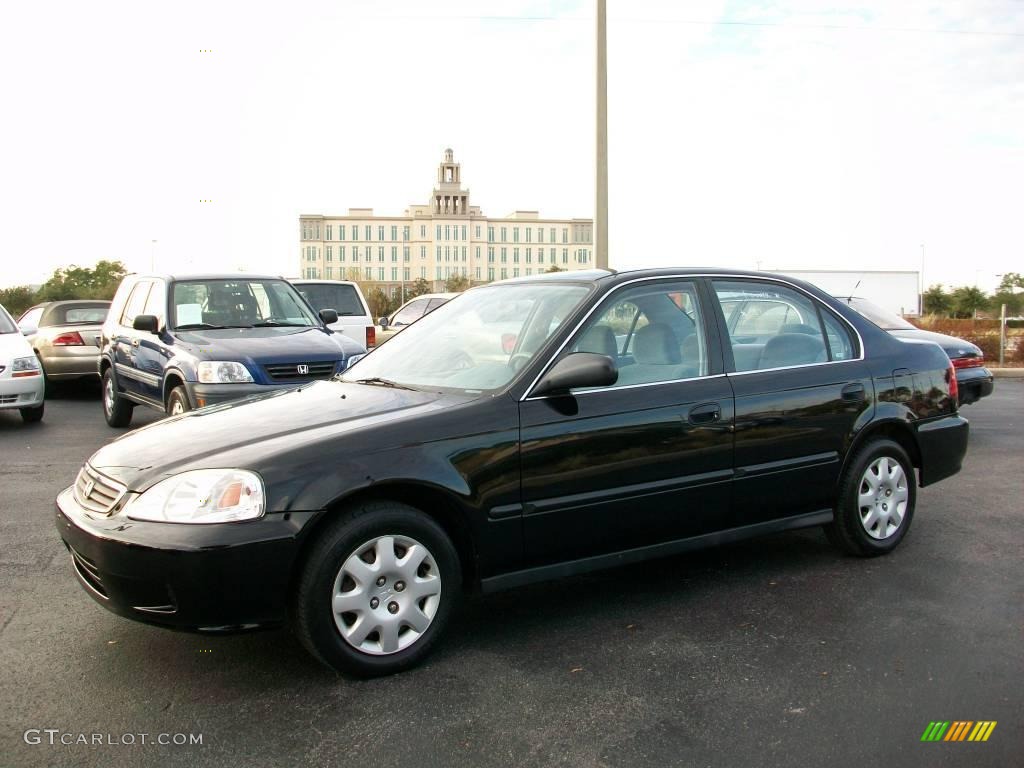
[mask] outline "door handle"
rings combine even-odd
[[[841,391],[841,396],[843,400],[856,402],[864,400],[865,396],[865,389],[863,384],[859,382],[852,382],[845,385]]]
[[[140,344],[140,339],[138,338],[133,338],[131,341],[131,346],[134,348],[138,348]]]
[[[688,421],[693,425],[709,424],[717,422],[721,417],[721,406],[717,403],[706,403],[697,405],[690,409],[688,416]]]

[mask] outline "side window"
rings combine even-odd
[[[436,309],[446,303],[447,303],[448,299],[439,298],[437,299],[431,299],[428,303],[424,314],[428,314],[435,309]]]
[[[166,288],[162,281],[153,282],[153,286],[146,301],[144,309],[141,314],[153,315],[157,317],[159,327],[164,327],[166,316]]]
[[[38,328],[39,321],[44,311],[44,307],[36,307],[24,313],[18,321],[19,328],[28,329],[34,330]]]
[[[674,281],[642,285],[615,292],[580,332],[569,348],[569,352],[590,352],[607,355],[615,360],[619,371],[618,382],[610,388],[673,381],[706,375],[708,370],[708,356],[695,285],[690,282]]]
[[[407,325],[412,323],[424,314],[428,300],[423,300],[415,301],[408,304],[391,318],[391,325],[395,326],[400,325]]]
[[[143,309],[145,306],[152,283],[149,281],[141,281],[133,288],[121,317],[120,324],[125,327],[132,327],[136,316],[143,313]]]
[[[828,361],[828,353],[816,304],[808,297],[790,288],[766,282],[746,281],[713,281],[714,289],[723,310],[737,372],[805,365]]]
[[[822,309],[821,313],[831,353],[831,359],[835,361],[850,360],[857,356],[856,347],[849,330],[844,324],[829,311]]]

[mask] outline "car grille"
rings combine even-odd
[[[337,361],[317,361],[319,362],[269,364],[262,366],[272,381],[304,381],[318,379],[327,379],[334,375],[337,365]]]
[[[103,515],[109,515],[127,491],[126,487],[102,475],[86,464],[81,469],[76,480],[73,493],[76,501],[86,510],[93,513]]]
[[[2,373],[6,370],[6,366],[2,365],[0,365],[0,373]]]
[[[19,395],[6,395],[4,396],[0,396],[0,405],[14,404],[19,399]]]

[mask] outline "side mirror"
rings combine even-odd
[[[21,327],[20,329],[22,334],[26,336],[32,335],[37,329],[29,327]]]
[[[381,326],[382,330],[387,330],[389,326],[389,318],[386,316],[381,316],[378,320],[378,324]]]
[[[135,317],[133,323],[133,329],[156,334],[159,328],[158,318],[154,315],[139,314]]]
[[[568,355],[556,363],[541,379],[530,395],[568,394],[571,389],[576,388],[608,386],[616,383],[618,376],[617,366],[611,357],[595,353],[577,352]]]
[[[336,310],[332,309],[320,309],[318,314],[322,321],[327,325],[329,325],[338,322],[338,314]]]

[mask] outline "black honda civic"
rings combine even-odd
[[[133,431],[96,452],[57,499],[56,522],[80,585],[99,603],[122,616],[172,628],[213,633],[288,624],[315,658],[336,669],[361,676],[395,672],[419,662],[439,639],[461,597],[790,529],[820,526],[842,552],[868,557],[892,551],[909,532],[918,488],[957,473],[966,451],[969,425],[958,413],[955,371],[939,345],[899,341],[849,307],[806,283],[768,274],[718,270],[663,269],[625,272],[573,271],[516,279],[472,289],[433,312],[332,379],[206,407]]]

